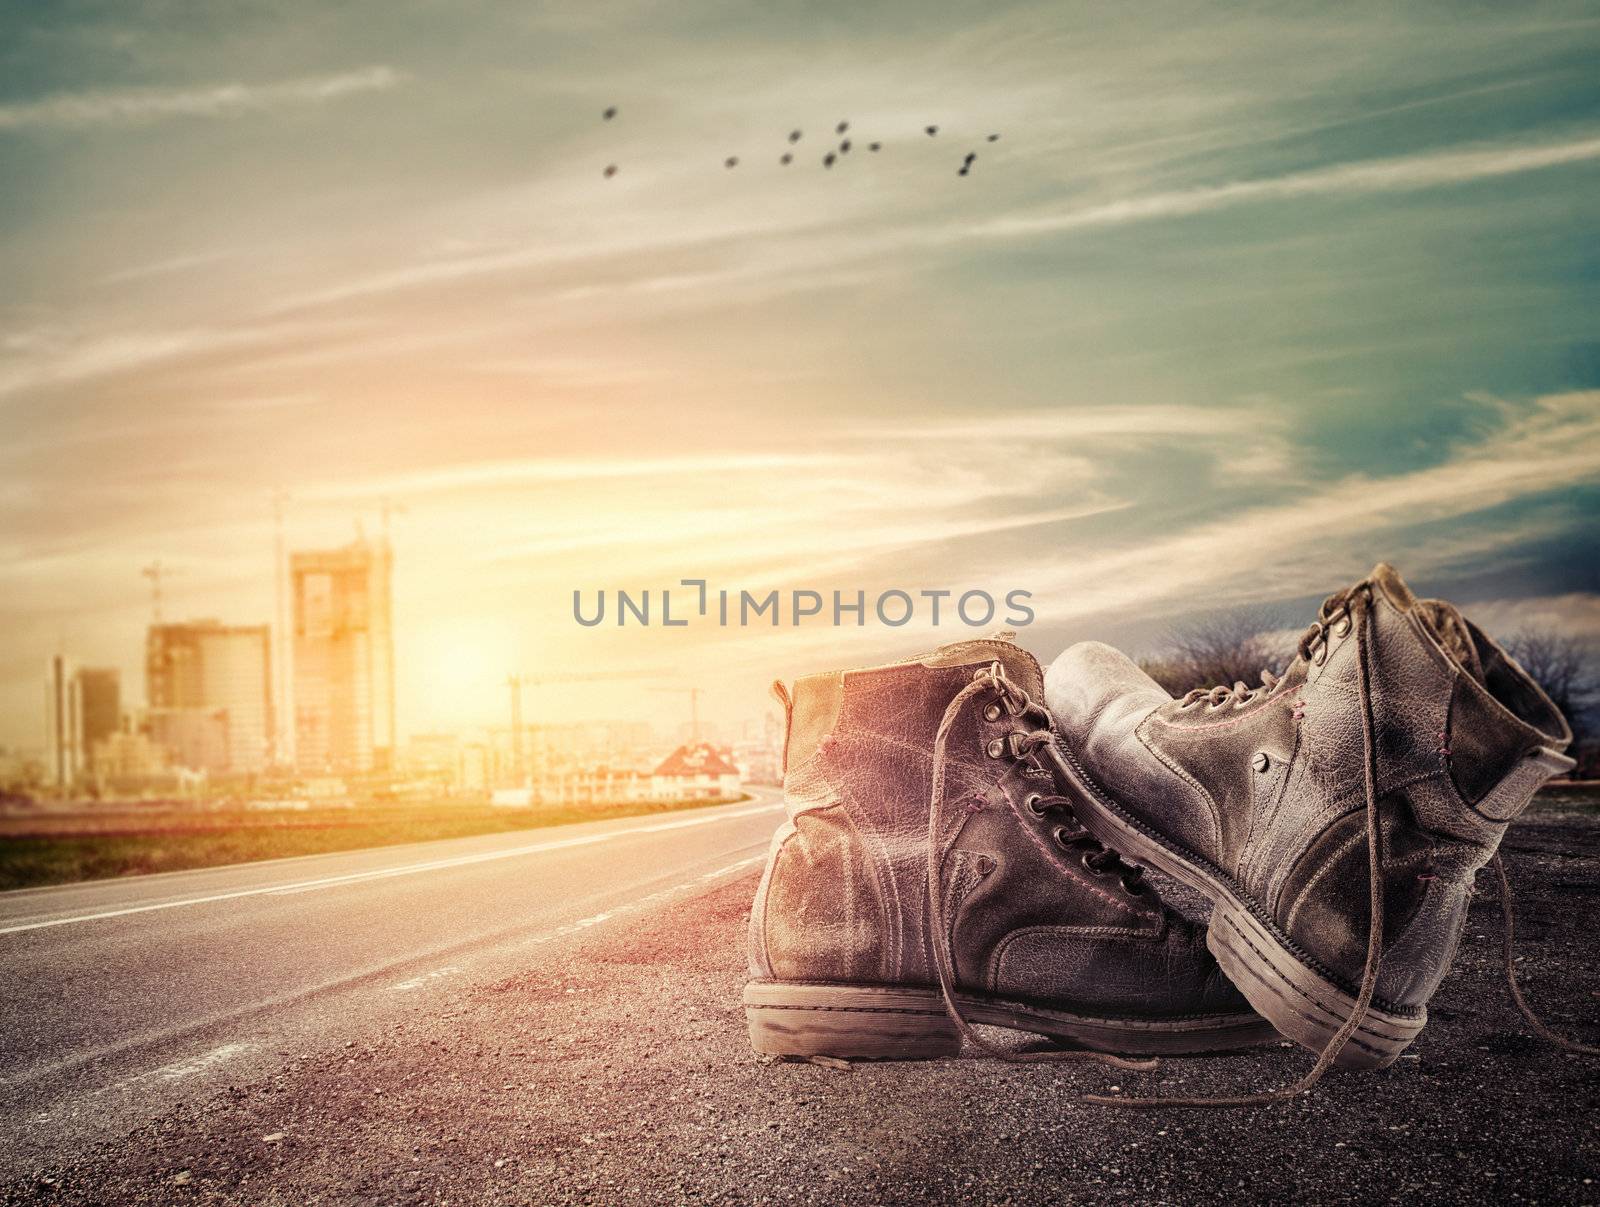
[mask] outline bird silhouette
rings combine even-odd
[[[830,152],[824,156],[823,162],[824,168],[831,168],[835,162],[836,156],[833,152]]]
[[[878,152],[881,148],[881,143],[875,141],[870,143],[868,148],[870,152]]]
[[[840,121],[836,128],[836,133],[843,135],[847,130],[849,126],[849,121]]]
[[[606,178],[611,178],[617,173],[618,169],[617,165],[611,164],[604,169],[603,176]]]
[[[789,136],[789,141],[791,144],[796,143],[802,138],[802,131],[799,129],[794,129]]]
[[[617,106],[609,106],[603,112],[603,119],[608,121],[614,118],[617,113]]]
[[[737,156],[728,156],[725,161],[725,168],[731,169],[737,166],[739,161]]]
[[[1001,138],[999,133],[992,133],[987,136],[987,141],[992,143],[997,141]]]
[[[793,157],[791,153],[786,152],[781,157],[779,162],[783,165],[789,165],[792,161]]]
[[[839,150],[842,153],[848,153],[851,148],[851,141],[847,138],[840,143]]]
[[[925,128],[926,134],[931,137],[937,135],[939,127],[936,125],[930,125]]]

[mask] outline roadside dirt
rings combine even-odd
[[[1307,1067],[1307,1054],[1277,1046],[1235,1056],[1165,1060],[1155,1073],[1131,1074],[1086,1065],[1018,1066],[982,1059],[833,1068],[759,1062],[749,1051],[738,997],[743,978],[743,933],[753,874],[647,916],[575,935],[553,951],[546,968],[464,993],[448,1008],[346,1049],[288,1054],[278,1075],[190,1106],[64,1167],[27,1171],[4,1190],[5,1203],[795,1203],[1314,1202],[1600,1202],[1600,1060],[1566,1055],[1529,1036],[1501,982],[1498,908],[1486,873],[1457,966],[1436,999],[1431,1024],[1404,1059],[1383,1072],[1335,1074],[1307,1099],[1259,1110],[1126,1112],[1080,1104],[1082,1092],[1215,1092],[1278,1086]],[[1600,978],[1595,941],[1600,882],[1600,815],[1543,806],[1510,834],[1505,849],[1518,894],[1520,970],[1530,997],[1556,1028],[1600,1041]]]

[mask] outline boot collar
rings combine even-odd
[[[1044,698],[1043,674],[1037,659],[1029,652],[1011,641],[1008,634],[1002,633],[991,637],[951,643],[912,660],[928,667],[947,667],[998,661],[1009,678],[1033,700],[1042,702]]]
[[[1569,724],[1544,691],[1499,645],[1470,622],[1454,605],[1442,600],[1418,599],[1391,565],[1379,562],[1368,579],[1401,613],[1407,615],[1426,638],[1436,645],[1446,658],[1479,688],[1493,710],[1527,733],[1531,742],[1561,749],[1572,741]]]

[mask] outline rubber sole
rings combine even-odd
[[[1357,998],[1304,962],[1239,895],[1230,883],[1157,838],[1090,780],[1069,752],[1062,750],[1076,815],[1095,837],[1135,861],[1145,863],[1206,895],[1215,904],[1206,942],[1224,972],[1254,1008],[1285,1037],[1318,1054],[1355,1011]],[[1337,1055],[1337,1067],[1380,1069],[1393,1063],[1426,1025],[1426,1009],[1404,1016],[1370,1005],[1361,1023]]]
[[[949,1058],[959,1054],[962,1040],[936,989],[855,984],[754,981],[747,984],[743,997],[753,1050],[763,1054],[897,1060]],[[1271,1023],[1252,1015],[1222,1015],[1155,1021],[1096,1018],[1015,1001],[961,994],[956,998],[967,1021],[1035,1034],[1087,1048],[1126,1055],[1159,1055],[1227,1050],[1259,1044],[1275,1037]]]

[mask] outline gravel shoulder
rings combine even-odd
[[[183,1105],[151,1125],[55,1167],[14,1172],[2,1191],[4,1203],[873,1203],[1230,1202],[1600,1202],[1600,1060],[1565,1054],[1529,1036],[1501,981],[1498,903],[1485,873],[1456,967],[1435,1000],[1431,1024],[1403,1060],[1381,1073],[1334,1073],[1307,1099],[1255,1110],[1122,1112],[1079,1103],[1082,1092],[1219,1092],[1277,1086],[1302,1072],[1310,1056],[1278,1046],[1232,1056],[1168,1059],[1153,1073],[1125,1073],[1090,1064],[1012,1065],[985,1059],[833,1067],[760,1063],[749,1050],[738,996],[743,978],[743,930],[755,877],[747,873],[659,910],[581,932],[550,946],[539,968],[494,984],[436,994],[402,1025],[319,1051],[285,1053],[278,1073]],[[1600,1039],[1600,974],[1594,958],[1600,879],[1600,815],[1543,803],[1510,833],[1504,848],[1519,899],[1519,969],[1529,996],[1553,1026],[1592,1043]]]

